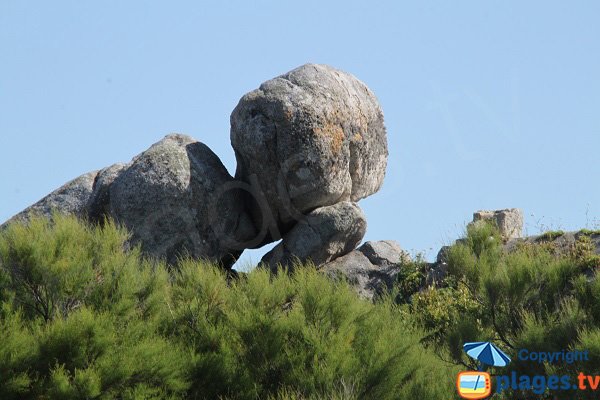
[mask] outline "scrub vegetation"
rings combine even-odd
[[[35,217],[26,225],[17,223],[0,232],[0,399],[444,399],[457,398],[454,382],[458,371],[479,367],[461,351],[463,342],[492,341],[514,358],[508,367],[488,369],[492,375],[570,375],[575,383],[578,372],[600,376],[600,281],[596,276],[600,263],[591,239],[598,233],[591,231],[580,234],[573,248],[557,250],[551,240],[522,244],[510,253],[504,250],[498,230],[492,225],[469,226],[465,238],[448,248],[448,277],[434,287],[425,287],[426,262],[419,260],[403,265],[396,290],[373,303],[359,298],[345,281],[330,280],[310,265],[295,268],[293,273],[272,275],[261,269],[234,276],[209,263],[184,259],[172,267],[142,258],[138,248],[127,248],[128,232],[109,221],[102,226],[91,226],[74,218],[56,215],[52,221]],[[532,352],[589,351],[589,360],[575,363],[541,363],[518,360],[517,351],[524,348]],[[597,398],[593,391],[547,391],[526,389],[494,394],[499,399]]]
[[[0,234],[0,399],[380,399],[442,398],[452,392],[453,380],[446,364],[419,342],[424,334],[391,296],[373,304],[358,297],[346,283],[330,281],[313,267],[299,268],[292,275],[280,274],[273,276],[263,269],[233,277],[210,263],[184,260],[172,267],[142,259],[138,248],[126,249],[127,232],[109,222],[101,227],[87,225],[74,218],[55,215],[53,223],[35,217],[28,225],[14,224]]]
[[[573,245],[567,248],[553,244],[552,239],[562,236],[562,232],[543,235],[546,240],[536,243],[521,242],[512,252],[505,251],[498,230],[492,225],[468,226],[466,238],[451,246],[448,252],[448,276],[441,287],[426,289],[412,296],[408,307],[418,326],[429,333],[424,340],[441,358],[467,369],[476,369],[479,365],[462,351],[462,343],[477,341],[492,341],[512,356],[512,361],[507,367],[490,369],[491,375],[543,376],[558,375],[571,377],[571,383],[576,385],[579,371],[591,375],[600,375],[600,281],[597,274],[600,263],[590,236],[597,234],[591,231],[581,232]],[[557,390],[550,392],[539,385],[532,387],[525,382],[520,388],[506,390],[502,395],[494,398],[513,399],[598,399],[598,392],[590,391]],[[589,360],[571,363],[562,361],[547,363],[519,359],[518,352],[522,349],[535,352],[589,351]]]

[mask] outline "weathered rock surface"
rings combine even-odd
[[[397,242],[387,240],[385,241],[367,242],[357,249],[322,266],[322,271],[333,277],[343,276],[357,291],[363,297],[371,299],[392,288],[400,271],[400,263],[410,261],[410,255],[403,250]]]
[[[478,211],[473,214],[473,222],[475,225],[479,221],[494,221],[497,225],[505,241],[522,237],[523,223],[523,214],[522,210],[515,208],[510,209],[496,210],[495,211],[483,210]]]
[[[354,76],[325,65],[306,64],[283,75],[263,83],[259,88],[243,96],[231,115],[231,141],[238,161],[236,178],[257,186],[264,195],[264,200],[255,200],[251,207],[253,219],[257,228],[274,223],[283,235],[306,213],[316,208],[346,201],[357,201],[378,191],[382,184],[387,162],[387,142],[382,111],[374,94]],[[278,237],[267,237],[263,242],[276,241]]]
[[[355,202],[378,191],[383,182],[388,156],[386,132],[382,112],[377,99],[364,83],[349,74],[324,65],[307,64],[262,84],[259,88],[243,96],[231,115],[231,140],[237,159],[236,179],[232,178],[216,155],[206,146],[185,135],[169,135],[126,164],[116,164],[104,169],[83,175],[52,193],[14,218],[25,219],[33,212],[49,216],[53,210],[76,215],[100,224],[109,216],[129,229],[134,244],[140,244],[144,254],[174,262],[180,256],[210,259],[229,267],[244,249],[256,247],[283,237],[283,241],[263,258],[263,262],[274,270],[278,264],[291,266],[293,260],[308,261],[321,265],[352,251],[363,238],[366,228],[366,218]],[[393,243],[377,242],[364,247],[364,256],[374,265],[388,265],[400,250]]]
[[[128,166],[127,164],[118,163],[100,170],[95,178],[93,191],[87,206],[87,215],[91,222],[102,222],[105,217],[110,216],[109,203],[110,205],[110,187],[114,181]]]
[[[345,254],[355,249],[362,239],[366,231],[366,219],[361,209],[355,203],[347,202],[341,202],[334,205],[317,208],[300,221],[284,236],[282,241],[263,257],[262,263],[273,271],[277,270],[278,266],[293,268],[295,261],[305,262],[309,260],[318,266]],[[386,252],[383,256],[389,256]]]
[[[234,181],[218,158],[207,146],[185,135],[172,134],[167,136],[136,157],[128,164],[116,164],[102,170],[82,175],[50,194],[9,221],[22,220],[32,213],[50,216],[52,211],[74,215],[100,223],[107,217],[111,217],[128,228],[132,235],[132,242],[140,245],[146,255],[165,259],[172,263],[180,256],[188,255],[195,258],[202,258],[222,263],[226,267],[230,267],[245,247],[247,242],[255,237],[255,229],[245,209],[240,191],[221,189]]]
[[[222,262],[229,267],[244,248],[239,244],[254,235],[254,228],[245,212],[241,198],[232,192],[227,196],[216,197],[220,188],[232,179],[218,157],[205,145],[185,135],[169,135],[133,159],[129,166],[116,175],[108,190],[106,210],[112,217],[131,230],[133,242],[141,244],[144,253],[158,257],[166,257],[171,263],[179,256],[187,254],[195,258],[204,258]],[[113,172],[107,171],[106,175],[113,176]]]
[[[87,217],[87,207],[92,196],[94,183],[95,179],[99,171],[94,171],[82,175],[70,181],[61,187],[46,196],[42,199],[5,222],[3,226],[9,223],[19,221],[27,221],[31,215],[35,215],[51,217],[53,212],[59,212],[67,214],[73,214],[79,217]]]

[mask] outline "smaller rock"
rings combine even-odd
[[[452,246],[442,246],[438,253],[436,257],[436,263],[440,264],[449,262],[448,261],[448,254],[451,247]]]
[[[279,266],[293,268],[295,261],[305,262],[310,260],[318,266],[328,262],[353,250],[362,239],[366,231],[366,217],[356,203],[348,202],[341,202],[335,205],[317,208],[308,214],[300,221],[283,237],[282,241],[262,258],[261,263],[275,272]]]
[[[447,262],[438,262],[434,263],[428,263],[426,267],[425,276],[425,283],[424,287],[439,286],[444,280],[447,276],[448,272],[448,266]]]
[[[452,246],[442,246],[437,255],[435,263],[428,263],[425,273],[425,287],[436,286],[443,282],[447,275],[448,269],[448,261],[449,251]]]
[[[363,244],[358,250],[366,256],[372,264],[381,266],[386,265],[395,265],[402,262],[410,261],[410,255],[400,247],[398,242],[391,240],[384,240],[382,241],[374,241],[376,242],[369,241]]]
[[[388,290],[392,289],[399,273],[402,262],[410,262],[410,256],[394,241],[378,241],[376,242],[368,242],[357,249],[322,266],[321,270],[332,277],[344,277],[357,291],[363,298],[373,299]]]
[[[2,225],[2,227],[12,222],[21,221],[28,221],[32,215],[44,216],[50,218],[53,212],[58,212],[64,214],[73,214],[79,217],[87,217],[87,208],[93,191],[94,181],[99,171],[94,171],[82,175],[70,181],[61,187],[57,189],[39,201],[13,217]]]
[[[522,237],[523,223],[523,214],[522,210],[515,208],[510,209],[496,210],[495,211],[483,210],[478,211],[473,214],[473,223],[477,223],[479,221],[494,221],[500,230],[504,241],[509,241],[508,240]]]

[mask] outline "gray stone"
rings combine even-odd
[[[410,255],[400,247],[398,242],[391,240],[384,240],[382,241],[369,241],[363,244],[358,250],[366,256],[372,264],[380,266],[387,265],[395,265],[402,262],[410,261]]]
[[[99,171],[94,171],[82,175],[70,181],[61,187],[46,196],[42,199],[5,222],[3,226],[16,221],[26,222],[33,215],[51,217],[53,212],[68,214],[73,214],[79,217],[86,217],[88,204],[92,195],[94,182]]]
[[[425,283],[424,287],[439,286],[448,275],[448,266],[447,262],[437,262],[435,263],[427,263],[425,273]]]
[[[373,299],[384,292],[391,289],[396,281],[402,262],[410,262],[410,256],[394,241],[380,241],[376,242],[368,242],[357,249],[345,255],[325,264],[320,269],[331,277],[344,277],[356,290],[363,298]]]
[[[110,197],[110,187],[119,174],[127,168],[128,164],[118,163],[100,170],[95,179],[92,195],[91,195],[87,209],[88,218],[93,222],[102,223],[104,218],[110,215],[109,211]]]
[[[436,263],[447,263],[448,261],[448,257],[451,246],[446,245],[441,247],[436,257]]]
[[[109,216],[130,230],[133,244],[140,244],[144,255],[165,259],[172,264],[180,256],[188,256],[219,262],[226,267],[230,267],[239,255],[257,235],[245,208],[240,190],[218,158],[207,146],[185,135],[172,134],[166,137],[136,157],[128,164],[116,164],[110,167],[83,175],[68,183],[8,221],[25,220],[33,213],[50,216],[53,211],[74,215],[100,224]]]
[[[219,262],[229,268],[244,248],[244,242],[254,236],[254,228],[245,212],[241,197],[230,191],[226,195],[221,189],[233,181],[218,157],[205,145],[185,135],[172,134],[166,137],[133,159],[129,167],[119,172],[117,167],[105,172],[108,181],[114,176],[106,197],[108,214],[132,231],[132,241],[140,244],[144,253],[155,257],[164,258],[173,263],[179,256],[188,255],[194,258],[203,258]]]
[[[272,230],[264,242],[275,240],[291,228],[305,214],[316,208],[331,205],[343,201],[357,201],[378,191],[382,184],[387,162],[387,140],[382,111],[376,98],[366,85],[351,75],[325,65],[306,64],[283,75],[263,83],[259,88],[243,96],[231,116],[231,141],[238,161],[236,178],[257,186],[256,190],[265,195],[262,199],[255,196],[251,209],[254,222],[258,228],[273,224],[279,232]]]
[[[495,211],[483,210],[478,211],[473,214],[473,223],[477,223],[479,221],[494,221],[497,225],[505,241],[522,237],[523,221],[523,214],[522,210],[515,208],[510,209],[496,210]]]
[[[362,211],[355,203],[347,202],[341,202],[334,205],[317,208],[300,221],[284,236],[282,241],[262,258],[262,265],[268,267],[275,272],[280,265],[292,269],[296,261],[302,262],[311,261],[318,266],[347,253],[353,250],[362,239],[366,231],[366,219]]]
[[[435,263],[428,263],[425,272],[425,287],[434,286],[439,285],[446,277],[448,273],[448,259],[449,253],[451,246],[442,246],[437,255]],[[457,242],[461,240],[460,238]]]

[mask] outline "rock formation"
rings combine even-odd
[[[258,186],[266,204],[261,204],[255,199],[248,204],[256,226],[273,225],[270,236],[265,238],[264,242],[276,240],[288,231],[307,213],[319,207],[332,205],[342,201],[357,201],[378,191],[382,184],[387,162],[387,141],[382,112],[377,100],[367,86],[351,75],[324,65],[306,64],[283,75],[263,83],[259,88],[243,96],[231,115],[231,141],[237,160],[236,179]]]
[[[410,255],[403,250],[396,241],[387,241],[367,242],[354,251],[325,264],[321,267],[322,271],[333,277],[342,277],[348,280],[349,284],[353,286],[361,296],[371,299],[392,288],[396,280],[402,263],[410,261]]]
[[[107,207],[109,215],[126,226],[132,233],[133,241],[142,245],[142,250],[150,256],[164,257],[173,263],[179,255],[189,255],[195,258],[208,258],[231,266],[242,250],[238,244],[253,236],[254,228],[245,212],[241,197],[233,195],[219,197],[218,189],[233,179],[218,158],[207,146],[185,135],[169,135],[138,156],[116,176],[110,185]]]
[[[133,244],[139,244],[146,255],[165,259],[173,264],[179,256],[210,259],[229,268],[242,251],[244,243],[255,236],[254,227],[246,213],[239,191],[230,190],[225,197],[219,189],[234,181],[217,156],[205,145],[188,136],[175,134],[167,136],[136,157],[128,164],[116,164],[103,170],[85,174],[63,186],[10,220],[25,220],[32,214],[51,216],[52,212],[70,213],[100,224],[107,216],[130,229]]]
[[[50,217],[53,211],[57,211],[67,214],[72,214],[81,217],[87,217],[87,207],[93,194],[93,189],[95,180],[99,171],[93,171],[80,176],[68,182],[64,185],[49,194],[34,204],[13,217],[2,226],[11,222],[22,221],[28,221],[30,214],[35,214],[44,215]]]
[[[69,213],[99,224],[109,217],[130,229],[132,244],[139,244],[144,254],[173,263],[181,256],[208,259],[229,268],[244,249],[253,248],[282,238],[281,242],[264,256],[260,265],[273,271],[311,261],[323,272],[336,277],[343,276],[365,297],[372,299],[394,285],[403,266],[412,261],[395,241],[368,242],[355,249],[365,235],[367,220],[356,202],[380,190],[384,178],[388,153],[383,114],[375,96],[363,83],[349,74],[324,65],[307,64],[266,82],[257,89],[243,96],[231,114],[231,142],[238,162],[235,177],[230,176],[218,157],[205,145],[188,136],[176,134],[169,135],[125,164],[118,164],[80,176],[53,192],[8,221],[26,221],[33,213],[51,217],[54,212]],[[522,239],[523,215],[519,209],[474,212],[472,225],[491,220],[498,226],[507,251],[521,243],[555,240],[558,250],[572,248],[581,233],[557,233]],[[447,247],[442,247],[434,263],[424,263],[422,287],[438,284],[444,280],[448,268]],[[588,244],[600,255],[600,232],[585,233]]]
[[[83,175],[60,188],[12,219],[26,219],[33,213],[51,217],[52,212],[71,213],[99,224],[109,217],[130,229],[133,244],[139,244],[144,254],[172,262],[185,255],[216,261],[228,269],[244,249],[283,239],[262,261],[274,270],[279,266],[292,266],[293,260],[312,261],[319,266],[353,250],[361,241],[366,229],[366,218],[355,202],[376,192],[382,186],[387,160],[387,141],[382,112],[375,96],[364,84],[351,75],[324,65],[307,64],[262,84],[259,88],[243,96],[231,116],[231,140],[238,162],[235,179],[231,177],[217,156],[205,145],[185,135],[169,135],[136,157],[129,164],[119,164]]]
[[[494,210],[496,211],[484,210],[477,211],[473,215],[473,220],[472,224],[476,224],[480,221],[493,221],[499,228],[503,238],[506,241],[513,239],[522,237],[523,223],[523,214],[521,210],[516,208],[510,208],[512,209]]]
[[[366,218],[361,210],[355,203],[347,202],[341,202],[331,206],[320,207],[309,213],[300,221],[284,236],[282,241],[262,258],[262,262],[267,265],[275,272],[279,265],[294,267],[294,261],[304,262],[311,261],[316,265],[321,265],[339,256],[349,253],[360,243],[366,231]]]

